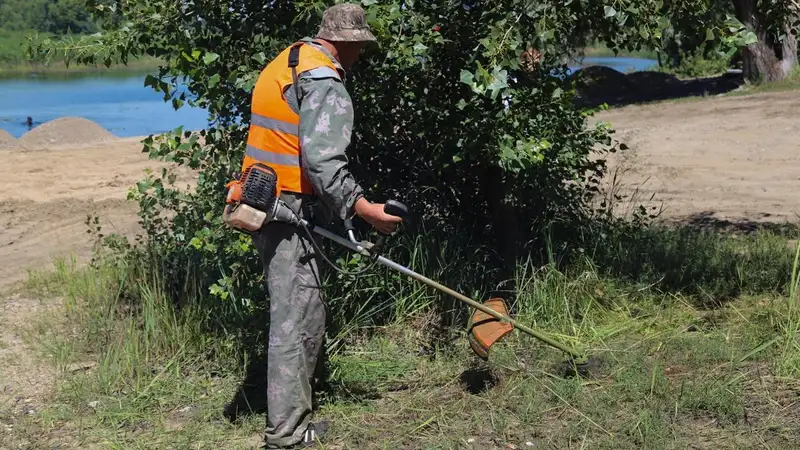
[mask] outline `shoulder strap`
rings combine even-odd
[[[299,57],[300,47],[305,44],[301,41],[294,44],[291,48],[288,57],[288,67],[290,67],[292,72],[293,86],[295,90],[298,109],[300,111],[302,103],[301,92],[299,86],[297,72],[296,68],[299,64]],[[302,172],[303,170],[302,143],[302,139],[298,134],[298,143],[300,151],[299,163]],[[303,202],[304,204],[308,202]]]
[[[288,67],[290,67],[292,72],[293,84],[296,93],[296,97],[299,105],[301,104],[301,95],[298,83],[297,71],[296,68],[299,64],[299,57],[300,47],[305,44],[302,42],[297,42],[291,47],[288,58]]]

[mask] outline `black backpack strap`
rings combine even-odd
[[[305,44],[302,42],[298,42],[293,45],[290,50],[288,58],[288,67],[290,67],[292,71],[293,84],[296,94],[297,101],[299,106],[301,103],[301,96],[299,87],[296,67],[299,65],[299,57],[300,47]]]
[[[299,86],[297,72],[296,68],[299,64],[299,56],[300,48],[305,42],[296,42],[291,48],[288,57],[288,67],[290,67],[292,72],[293,85],[296,93],[296,97],[299,113],[302,103],[301,92]],[[299,159],[301,170],[303,166],[302,157],[302,151]],[[301,209],[308,202],[305,198],[301,205]],[[302,147],[302,139],[298,136],[300,146]],[[313,220],[312,215],[309,215],[309,210],[305,213]],[[315,198],[312,194],[311,199]]]

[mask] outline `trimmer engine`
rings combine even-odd
[[[264,223],[275,220],[295,223],[297,219],[294,213],[284,203],[279,200],[278,177],[274,169],[261,163],[256,163],[245,170],[240,179],[228,183],[229,190],[226,200],[227,204],[223,216],[224,221],[234,228],[241,231],[250,232],[258,231]]]
[[[279,194],[277,187],[278,181],[278,176],[274,169],[261,163],[256,163],[248,168],[243,175],[241,185],[242,185],[241,202],[262,211],[273,211]]]

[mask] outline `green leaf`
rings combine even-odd
[[[220,79],[220,75],[218,74],[214,74],[213,76],[209,78],[208,82],[209,86],[209,88],[214,88],[219,83]]]
[[[264,52],[260,52],[252,56],[255,61],[262,65],[263,65],[267,62],[266,56]]]
[[[465,69],[462,69],[460,73],[460,81],[465,84],[470,85],[472,85],[474,80],[474,74]]]
[[[491,92],[492,98],[496,98],[499,91],[507,87],[508,87],[507,80],[507,72],[505,69],[501,70],[497,70],[500,68],[496,68],[492,75],[492,82],[488,85],[486,89]]]
[[[190,245],[196,249],[200,249],[203,245],[202,240],[196,237],[194,237],[190,240],[189,245]]]
[[[151,184],[144,180],[141,180],[136,182],[136,186],[139,193],[143,194],[149,189],[150,185]]]
[[[147,74],[145,78],[144,85],[146,87],[153,87],[153,88],[157,87],[158,83],[159,80],[151,74]]]
[[[613,17],[617,13],[615,9],[611,6],[605,6],[604,10],[605,12],[605,18],[608,18]]]
[[[705,40],[708,41],[713,41],[715,37],[713,29],[709,28],[706,31],[706,35]]]
[[[204,55],[203,60],[204,64],[208,65],[209,64],[219,59],[219,55],[216,53],[212,52],[208,52]]]

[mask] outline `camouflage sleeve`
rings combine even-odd
[[[362,189],[347,168],[348,160],[345,151],[350,142],[354,114],[351,99],[343,84],[334,78],[322,78],[320,79],[301,79],[300,83],[302,90],[303,99],[300,111],[300,134],[302,165],[305,173],[316,193],[333,212],[334,216],[342,220],[352,217],[354,204],[362,195]]]

